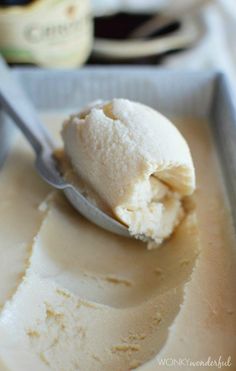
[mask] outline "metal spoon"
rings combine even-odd
[[[36,157],[35,165],[38,172],[44,180],[52,186],[63,191],[70,202],[82,215],[95,224],[106,230],[125,237],[130,237],[128,229],[123,225],[111,217],[100,210],[87,199],[71,184],[64,180],[57,168],[55,161],[53,157],[53,153],[55,146],[52,139],[47,131],[40,121],[34,109],[29,102],[20,86],[11,75],[10,70],[7,66],[4,60],[0,56],[0,104],[13,120],[29,142],[35,151]]]

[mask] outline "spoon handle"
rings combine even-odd
[[[48,149],[53,149],[53,142],[49,134],[43,126],[40,121],[34,109],[29,102],[25,94],[16,80],[12,76],[10,70],[4,60],[0,57],[0,106],[6,111],[28,140],[34,149],[37,155]]]

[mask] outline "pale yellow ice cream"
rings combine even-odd
[[[156,111],[142,104],[123,99],[115,99],[110,102],[95,104],[81,114],[73,116],[65,122],[62,133],[66,153],[78,175],[94,190],[111,209],[116,217],[128,226],[131,234],[137,236],[143,235],[154,240],[156,245],[160,244],[164,239],[170,236],[183,217],[184,213],[182,202],[183,197],[191,195],[195,188],[195,179],[194,168],[189,148],[184,138],[173,124],[166,118]]]
[[[35,170],[33,152],[20,133],[15,139],[6,162],[0,172],[0,371],[128,371],[136,368],[140,371],[210,369],[194,367],[164,367],[159,363],[164,360],[188,359],[192,361],[207,361],[208,357],[216,361],[220,358],[225,361],[231,356],[231,367],[221,368],[230,371],[236,368],[235,330],[236,326],[236,263],[235,238],[228,206],[226,202],[213,144],[205,120],[173,119],[189,143],[196,167],[198,186],[194,196],[196,203],[196,211],[186,215],[174,234],[158,249],[147,251],[141,241],[119,237],[105,231],[92,224],[77,213],[66,200],[61,192],[55,191],[42,181]],[[66,114],[45,114],[42,118],[61,147],[59,131]]]

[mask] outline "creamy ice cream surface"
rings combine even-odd
[[[235,330],[236,326],[236,269],[235,236],[228,205],[225,196],[213,142],[206,123],[203,119],[175,118],[174,122],[189,144],[194,160],[198,182],[197,190],[194,194],[196,209],[186,214],[173,235],[157,249],[149,250],[143,248],[143,242],[133,238],[127,239],[108,232],[91,223],[74,210],[61,192],[54,190],[41,180],[34,168],[34,154],[20,133],[16,136],[10,152],[0,173],[0,371],[129,371],[134,369],[151,371],[172,369],[190,371],[189,364],[164,367],[163,362],[173,360],[207,361],[209,357],[214,361],[227,361],[230,355],[231,367],[220,368],[226,370],[235,370],[236,362]],[[60,136],[61,124],[67,113],[42,114],[42,118],[57,142],[59,148],[63,145]],[[199,370],[204,368],[190,367]]]
[[[147,106],[124,99],[114,99],[109,102],[102,102],[92,105],[81,113],[73,116],[65,122],[62,133],[65,151],[78,175],[87,183],[110,208],[115,216],[121,221],[128,226],[131,234],[137,236],[144,236],[155,241],[148,246],[157,245],[171,235],[184,216],[183,198],[192,194],[195,188],[195,177],[194,168],[189,148],[184,138],[173,124],[161,114]]]

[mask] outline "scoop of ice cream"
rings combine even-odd
[[[158,246],[165,238],[169,237],[181,220],[184,214],[182,203],[183,197],[192,194],[195,188],[195,177],[194,168],[189,148],[184,138],[173,124],[165,117],[158,112],[144,105],[124,99],[114,99],[109,102],[103,102],[92,105],[81,113],[70,117],[64,124],[62,132],[65,151],[78,175],[103,199],[118,219],[127,225],[131,234],[137,236],[143,235],[154,240]]]

